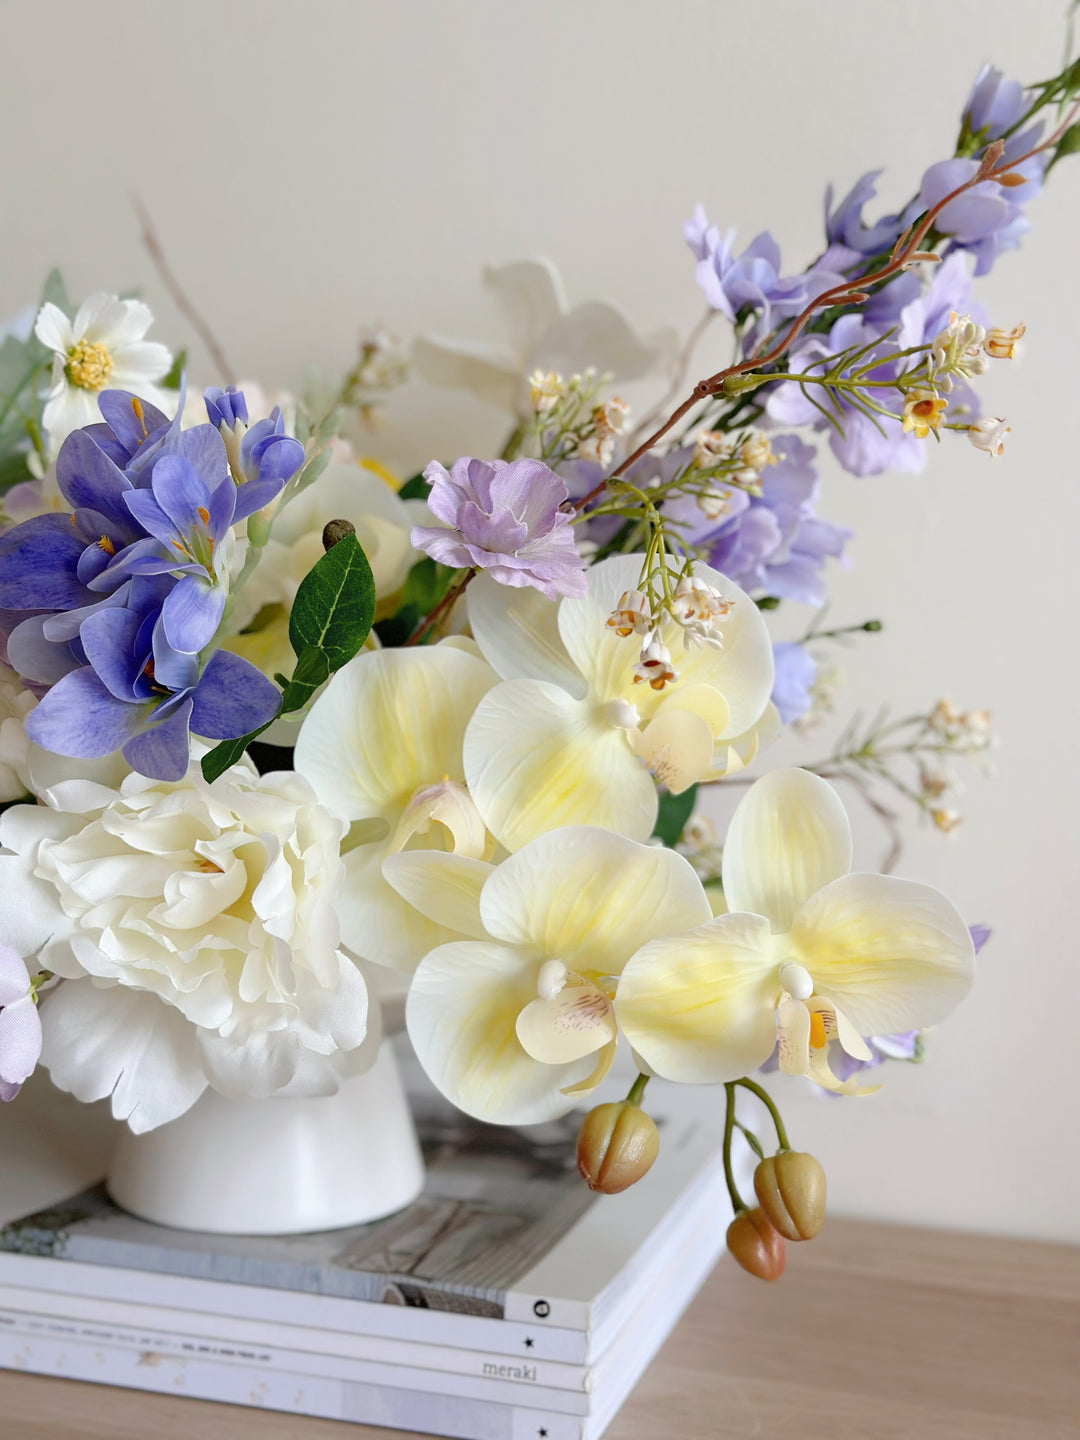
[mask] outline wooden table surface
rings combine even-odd
[[[984,1440],[1076,1440],[1080,1435],[1080,1248],[961,1235],[852,1221],[833,1221],[812,1244],[788,1247],[788,1272],[776,1286],[754,1281],[727,1261],[720,1265],[607,1432],[609,1440]],[[0,1371],[0,1437],[4,1440],[410,1440],[411,1434]]]

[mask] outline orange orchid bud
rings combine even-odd
[[[821,1228],[825,1214],[826,1192],[826,1176],[819,1162],[810,1154],[783,1150],[778,1155],[760,1161],[754,1175],[754,1189],[759,1202],[772,1226],[787,1240],[798,1241],[813,1238]]]
[[[783,1237],[773,1228],[763,1210],[757,1208],[739,1212],[729,1226],[727,1233],[727,1248],[739,1264],[751,1274],[767,1281],[777,1280],[783,1272],[785,1264],[785,1246]]]
[[[660,1136],[654,1121],[636,1104],[625,1100],[597,1106],[587,1114],[580,1129],[577,1147],[577,1168],[592,1190],[607,1194],[619,1193],[638,1181],[651,1167],[659,1151]]]

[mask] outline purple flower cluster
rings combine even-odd
[[[770,437],[777,463],[766,468],[760,477],[760,494],[752,495],[739,486],[717,484],[724,508],[711,518],[696,496],[680,495],[664,503],[664,515],[676,523],[678,536],[690,544],[707,547],[707,562],[750,594],[764,594],[820,606],[826,597],[822,572],[827,558],[841,558],[852,531],[819,518],[815,512],[821,486],[813,447],[793,433]],[[685,466],[690,456],[684,451],[665,458],[667,466],[675,460]]]
[[[448,471],[439,462],[431,462],[423,473],[431,488],[428,507],[442,525],[412,528],[411,543],[439,562],[454,567],[475,567],[488,571],[496,581],[514,587],[532,586],[553,600],[559,595],[582,597],[587,591],[584,563],[576,547],[570,518],[561,508],[568,497],[566,483],[540,461],[531,459],[485,461],[464,456]]]
[[[234,477],[219,430],[210,424],[183,430],[150,405],[123,391],[104,392],[98,399],[104,422],[71,433],[57,457],[57,486],[72,511],[35,516],[0,536],[0,627],[6,636],[6,660],[24,679],[46,691],[25,724],[29,738],[46,749],[77,758],[101,757],[120,749],[131,767],[156,779],[177,780],[187,768],[190,732],[216,741],[244,734],[273,716],[281,699],[275,687],[247,662],[225,651],[204,656],[225,610],[232,526],[272,500],[303,461],[303,447],[285,434],[278,414],[246,431],[240,447],[241,474]]]
[[[807,648],[798,642],[773,643],[774,679],[771,699],[784,725],[792,724],[807,714],[813,702],[812,689],[818,675],[818,662]]]

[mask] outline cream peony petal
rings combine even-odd
[[[554,685],[532,680],[509,680],[497,686],[479,702],[465,735],[464,766],[468,788],[487,827],[510,851],[557,827],[588,823],[644,840],[651,834],[658,808],[654,783],[631,749],[626,732],[607,721],[602,708],[576,700]]]
[[[529,1057],[518,1040],[515,1029],[518,1015],[535,997],[539,960],[528,952],[490,942],[466,941],[445,945],[430,953],[417,968],[406,1004],[406,1026],[421,1064],[438,1089],[458,1107],[482,1120],[505,1124],[532,1124],[556,1118],[572,1108],[573,1102],[562,1089],[582,1082],[593,1068],[588,1057],[568,1064],[544,1065]]]
[[[386,845],[379,844],[359,847],[343,856],[345,879],[337,898],[342,943],[354,954],[374,963],[409,971],[432,949],[460,938],[460,931],[433,921],[411,904],[384,878],[382,867],[387,855]],[[416,855],[438,853],[416,851]]]
[[[616,993],[615,1009],[620,1028],[653,1071],[664,1078],[687,1083],[714,1083],[735,1079],[757,1068],[769,1057],[775,1042],[775,1008],[779,999],[778,960],[766,921],[756,915],[724,914],[687,933],[656,939],[642,947],[625,965]]]
[[[967,992],[973,977],[974,948],[968,929],[951,903],[932,887],[893,877],[856,873],[834,881],[813,895],[795,915],[788,938],[796,957],[814,977],[815,993],[839,1008],[860,1036],[897,1033],[934,1024],[944,1018]]]
[[[490,864],[461,855],[421,850],[413,850],[387,856],[382,863],[382,875],[400,896],[435,924],[458,935],[473,938],[485,938],[486,934],[480,917],[479,896],[483,885],[495,868]]]
[[[648,939],[698,926],[711,915],[701,883],[684,857],[660,846],[643,845],[595,827],[569,827],[540,837],[498,865],[481,892],[480,912],[488,933],[499,940],[530,946],[542,957],[561,960],[572,972],[591,977],[618,974],[626,960]]]
[[[638,735],[633,745],[635,753],[651,774],[673,794],[680,794],[708,774],[713,761],[714,743],[713,731],[707,722],[689,709],[672,708],[663,710]],[[700,690],[708,687],[693,687]]]
[[[315,702],[302,727],[295,749],[295,769],[310,782],[322,803],[336,816],[349,820],[382,816],[394,825],[418,787],[445,779],[462,783],[462,737],[476,704],[497,680],[492,670],[483,662],[454,647],[431,647],[364,652],[340,670]]]
[[[615,1041],[617,1033],[610,997],[594,983],[567,984],[552,998],[536,997],[517,1016],[516,1034],[523,1047],[531,1057],[546,1064],[563,1064],[594,1054]]]
[[[832,786],[804,769],[787,769],[771,771],[753,784],[732,815],[723,850],[723,888],[730,908],[764,916],[776,932],[788,931],[798,907],[821,887],[849,871],[851,860],[851,833],[844,808]]]
[[[484,656],[502,679],[537,679],[557,684],[577,699],[585,695],[584,681],[568,655],[559,633],[557,604],[532,587],[510,588],[481,573],[474,579],[467,592],[467,608],[470,628]]]
[[[143,1133],[186,1113],[207,1087],[196,1043],[196,1030],[177,1011],[150,994],[120,986],[101,986],[89,979],[65,981],[41,999],[44,1037],[42,1063],[50,1072],[54,1083],[85,1103],[111,1096],[113,1117],[127,1121],[134,1133]]]

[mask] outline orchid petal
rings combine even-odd
[[[973,979],[974,946],[966,926],[952,904],[931,887],[894,877],[854,873],[827,884],[802,905],[791,924],[789,938],[796,958],[814,978],[815,993],[841,1010],[859,1035],[892,1034],[937,1023],[963,998]]]
[[[754,915],[726,913],[687,933],[655,939],[641,948],[624,966],[615,1000],[616,1017],[624,1034],[658,1076],[686,1083],[715,1083],[736,1079],[763,1064],[775,1044],[775,1008],[779,998],[778,960],[766,920]]]
[[[433,335],[417,337],[413,346],[413,360],[416,370],[427,380],[437,385],[466,390],[483,400],[505,411],[515,412],[517,405],[520,382],[517,359],[507,347],[480,342],[456,341]]]
[[[487,932],[500,941],[523,945],[545,956],[559,958],[572,972],[594,976],[618,974],[625,960],[647,939],[699,926],[711,913],[700,882],[685,858],[663,847],[642,845],[603,829],[583,825],[545,834],[502,862],[487,881],[480,896],[480,913]]]
[[[482,573],[476,576],[467,593],[467,606],[470,628],[486,659],[503,679],[537,679],[557,684],[576,699],[585,695],[585,682],[569,655],[559,633],[557,604],[532,587],[511,589]]]
[[[611,1068],[617,1054],[617,1041],[613,1040],[599,1052],[596,1067],[585,1079],[574,1084],[562,1087],[562,1093],[573,1100],[591,1092],[605,1079]]]
[[[713,731],[703,718],[687,709],[672,708],[656,716],[634,742],[634,752],[653,776],[673,794],[680,794],[708,774],[713,762],[714,746]]]
[[[343,857],[345,880],[337,901],[342,940],[351,952],[376,964],[409,971],[431,950],[461,938],[463,931],[431,919],[395,889],[383,875],[382,867],[387,859],[400,860],[406,856],[387,857],[385,844],[376,842],[347,851]],[[405,852],[420,855],[426,852]],[[461,915],[465,908],[463,896]]]
[[[554,319],[528,354],[526,370],[537,368],[567,375],[590,366],[619,380],[635,380],[668,363],[676,348],[676,333],[668,328],[646,339],[639,337],[621,311],[606,302],[590,301],[576,306],[566,314]]]
[[[765,916],[775,932],[787,932],[800,905],[820,888],[849,871],[852,853],[851,833],[846,813],[834,789],[819,777],[801,768],[772,771],[754,783],[733,813],[724,846],[723,871],[724,891],[731,909]]]
[[[569,308],[560,272],[554,263],[543,257],[531,257],[485,268],[483,278],[487,287],[496,293],[507,315],[512,342],[520,354],[526,352]],[[585,361],[570,368],[580,370],[590,363],[600,365],[596,358],[588,355]]]
[[[545,1064],[563,1064],[593,1055],[615,1041],[617,1033],[610,998],[594,983],[567,984],[560,992],[551,998],[537,997],[522,1009],[516,1020],[516,1034],[522,1046],[533,1059]]]
[[[610,722],[599,707],[574,699],[559,687],[536,680],[509,680],[495,687],[480,701],[465,734],[464,764],[469,790],[489,830],[511,851],[555,827],[591,823],[644,841],[651,834],[657,811],[656,787],[628,744],[626,732]]]
[[[337,672],[309,712],[296,743],[295,767],[312,785],[322,803],[342,820],[384,817],[394,826],[418,787],[444,779],[463,784],[462,745],[465,728],[478,702],[496,681],[495,673],[483,662],[454,646],[364,652]]]
[[[29,1078],[37,1063],[42,1043],[42,1027],[37,1005],[28,995],[0,1008],[0,1078],[8,1084],[20,1084]]]
[[[381,867],[383,877],[402,898],[435,924],[458,935],[485,939],[486,933],[480,915],[479,900],[481,889],[494,868],[491,864],[466,856],[435,851],[415,850],[386,856]]]
[[[426,956],[415,973],[406,1004],[406,1026],[421,1065],[440,1091],[462,1110],[481,1119],[502,1124],[532,1124],[554,1119],[571,1109],[574,1103],[562,1090],[584,1080],[592,1068],[589,1058],[560,1065],[540,1065],[525,1052],[516,1035],[517,1016],[536,996],[537,960],[528,953],[492,942],[464,941],[439,947]]]

